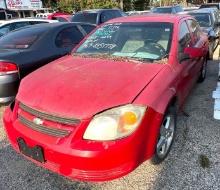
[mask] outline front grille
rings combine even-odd
[[[36,131],[49,135],[57,137],[64,137],[68,135],[69,133],[69,131],[60,129],[56,129],[52,128],[42,125],[38,125],[28,120],[22,116],[20,115],[18,115],[18,117],[19,121],[27,127],[28,127]]]
[[[42,112],[39,111],[31,108],[21,103],[20,103],[19,107],[24,111],[29,113],[33,115],[42,119],[45,119],[46,120],[55,122],[63,124],[72,125],[77,125],[81,122],[80,121],[79,119],[71,118],[67,118],[59,116],[52,115]]]

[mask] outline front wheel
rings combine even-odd
[[[176,119],[177,121],[176,111],[175,107],[171,106],[173,107],[168,108],[168,110],[164,117],[163,122],[161,123],[159,136],[157,142],[157,144],[155,150],[155,154],[151,160],[152,164],[160,164],[167,156],[170,150],[175,136],[176,126]]]

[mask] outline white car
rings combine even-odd
[[[25,18],[23,19],[17,19],[5,20],[1,20],[0,23],[0,36],[2,36],[9,32],[17,29],[23,27],[30,25],[46,23],[50,23],[59,22],[55,20],[43,19],[29,18]]]

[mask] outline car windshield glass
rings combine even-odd
[[[96,24],[97,17],[97,13],[92,13],[84,12],[80,12],[82,13],[78,13],[73,16],[72,21],[73,22],[82,22],[86,23],[85,22],[87,23]]]
[[[200,13],[196,14],[191,13],[190,15],[192,15],[197,21],[201,27],[207,27],[211,26],[212,22],[211,24],[211,19],[209,14],[204,13]]]
[[[45,31],[44,29],[40,28],[34,28],[34,31],[32,28],[28,28],[28,29],[19,30],[14,32],[12,32],[0,38],[0,49],[26,49],[30,47]]]
[[[154,23],[123,23],[107,24],[97,29],[76,51],[76,53],[81,54],[93,56],[94,55],[109,55],[107,56],[130,58],[141,60],[152,60],[150,61],[159,60],[165,58],[169,53],[171,43],[172,35],[172,31],[173,25],[170,23],[160,22]]]
[[[155,8],[151,11],[154,13],[172,13],[172,8]]]
[[[203,8],[218,8],[219,9],[218,5],[216,4],[203,4],[205,5],[201,5],[200,8],[200,9]]]

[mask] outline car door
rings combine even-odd
[[[189,93],[190,90],[193,84],[192,74],[192,70],[195,65],[195,61],[191,59],[187,58],[189,57],[184,58],[185,54],[184,52],[185,48],[189,47],[193,47],[193,40],[190,31],[186,22],[187,21],[183,21],[179,26],[178,37],[178,56],[179,64],[180,64],[178,67],[180,71],[179,70],[178,78],[179,76],[178,90],[181,104]]]
[[[202,51],[206,51],[206,49],[208,45],[206,42],[205,38],[206,38],[204,34],[202,33],[199,25],[196,21],[192,19],[188,19],[187,22],[188,26],[192,36],[193,40],[193,47],[200,49]],[[193,83],[197,81],[198,77],[204,61],[204,57],[199,57],[191,59],[192,61],[192,65],[190,73]]]

